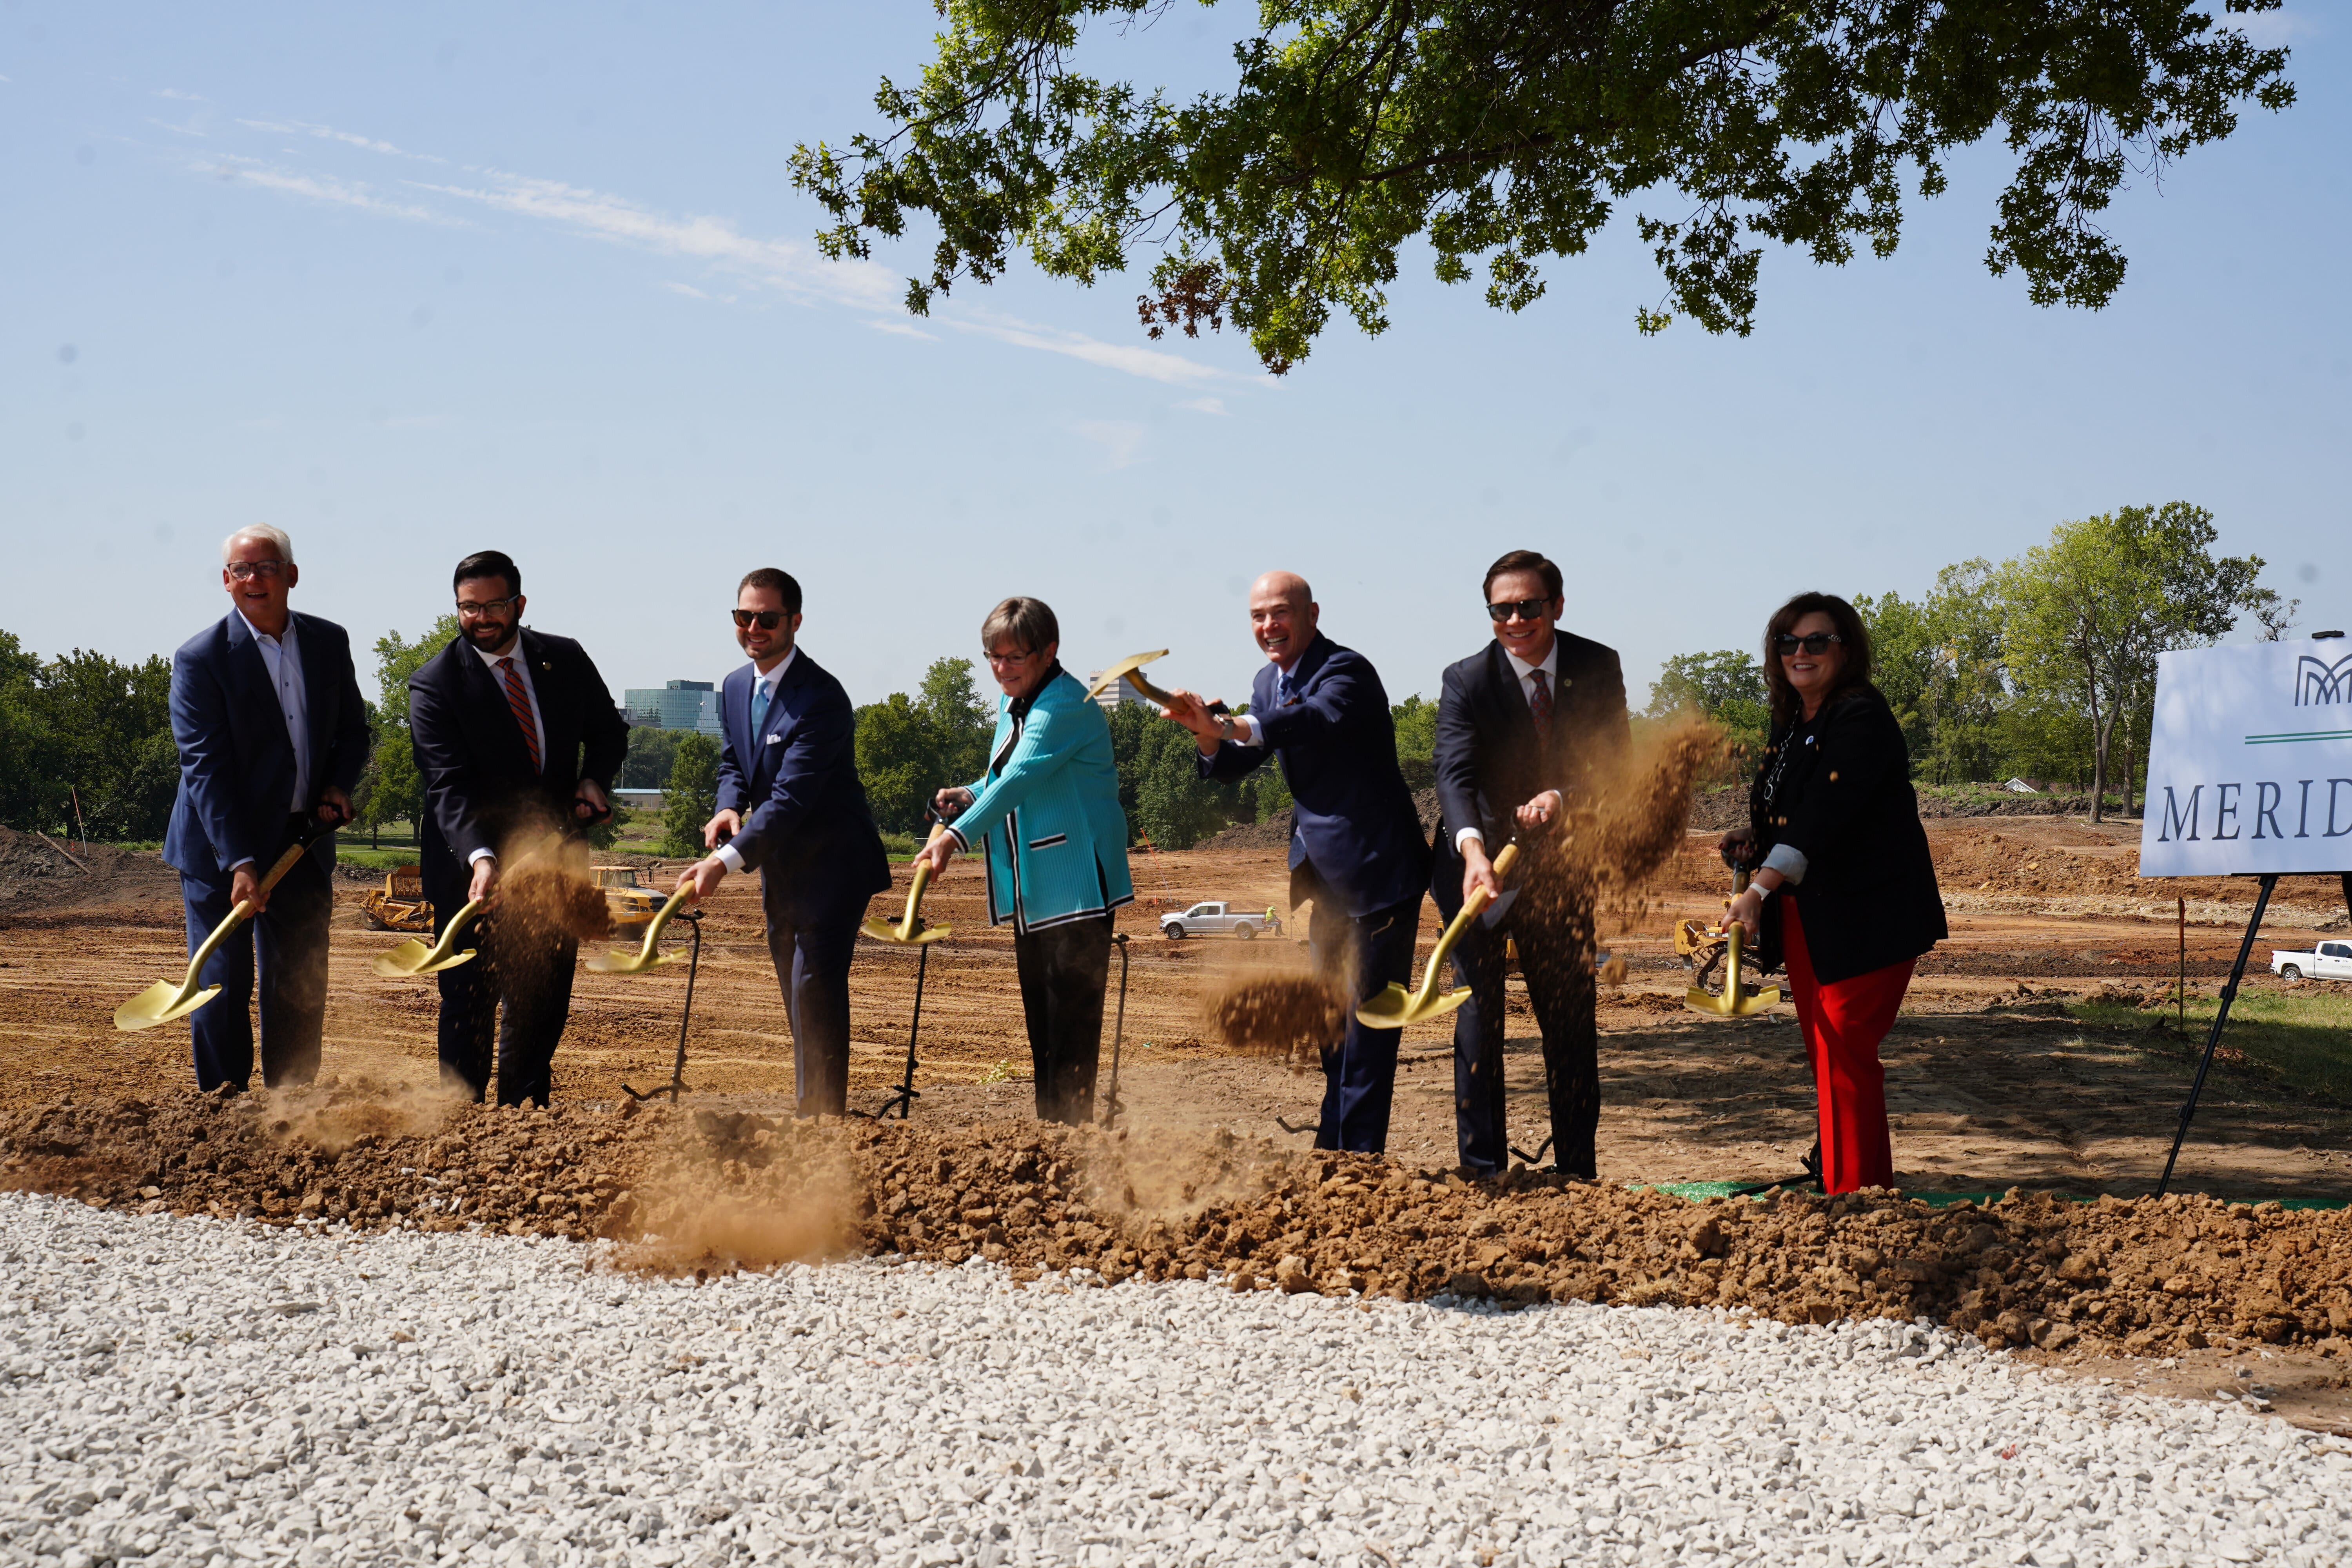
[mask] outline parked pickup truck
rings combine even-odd
[[[1244,941],[1253,940],[1261,931],[1280,934],[1282,923],[1270,908],[1235,910],[1225,901],[1206,901],[1178,913],[1164,915],[1160,923],[1164,936],[1178,941],[1192,935],[1229,933]]]
[[[2352,942],[2332,941],[2319,942],[2315,952],[2273,951],[2271,965],[2273,971],[2289,980],[2310,978],[2352,980]]]

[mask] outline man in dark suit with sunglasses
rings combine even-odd
[[[1321,1052],[1327,1083],[1316,1147],[1381,1153],[1386,1147],[1401,1029],[1369,1027],[1353,1011],[1392,982],[1409,984],[1429,850],[1397,758],[1391,710],[1370,661],[1319,633],[1319,609],[1304,577],[1278,570],[1260,576],[1248,601],[1254,636],[1267,659],[1255,679],[1249,712],[1236,717],[1179,689],[1166,716],[1194,732],[1202,778],[1238,780],[1275,756],[1295,801],[1289,858],[1292,903],[1312,902],[1308,943],[1320,971],[1349,990],[1344,1036]]]
[[[571,837],[610,816],[609,788],[627,749],[627,730],[598,670],[577,641],[521,626],[526,604],[519,569],[509,557],[493,550],[461,560],[452,577],[459,634],[409,679],[411,748],[427,795],[420,858],[425,891],[436,910],[436,940],[465,902],[491,899],[499,889],[502,862],[533,850],[556,828]],[[495,1026],[499,1104],[549,1103],[552,1056],[567,1022],[578,944],[572,934],[501,922],[493,908],[474,961],[440,973],[439,1056],[445,1079],[482,1100],[488,1082]]]
[[[1442,915],[1450,921],[1476,888],[1501,896],[1492,860],[1513,839],[1520,845],[1519,892],[1491,926],[1475,920],[1453,953],[1457,977],[1473,995],[1454,1015],[1457,1140],[1461,1164],[1483,1175],[1499,1174],[1508,1164],[1504,1069],[1506,943],[1514,941],[1542,1039],[1556,1170],[1593,1179],[1599,1101],[1592,895],[1589,885],[1554,858],[1554,836],[1570,807],[1610,781],[1630,740],[1630,724],[1619,658],[1608,647],[1557,628],[1564,605],[1560,569],[1535,551],[1513,551],[1490,566],[1481,587],[1495,636],[1486,648],[1444,671],[1433,757],[1441,814],[1432,888]]]
[[[742,578],[733,616],[736,638],[751,661],[730,673],[721,688],[722,742],[716,814],[703,828],[711,854],[681,875],[697,901],[709,896],[731,871],[760,870],[768,943],[784,998],[794,1045],[797,1115],[845,1114],[850,1032],[848,976],[860,921],[872,896],[890,887],[887,862],[856,764],[854,710],[843,685],[796,646],[803,597],[798,582],[782,570],[763,567]]]
[[[270,525],[243,528],[224,542],[221,582],[232,602],[232,613],[175,651],[168,706],[182,774],[161,858],[181,872],[190,957],[238,903],[251,904],[253,913],[206,962],[199,984],[221,986],[220,994],[189,1016],[198,1088],[248,1088],[256,1051],[252,999],[258,949],[260,1051],[264,1084],[271,1088],[310,1082],[320,1064],[327,994],[333,843],[322,830],[351,818],[351,793],[366,762],[372,739],[344,627],[290,609],[288,596],[300,578],[288,534]],[[314,842],[274,887],[263,887],[275,863],[306,834]]]

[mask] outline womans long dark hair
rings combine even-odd
[[[1774,641],[1809,616],[1817,613],[1828,616],[1840,637],[1843,660],[1836,681],[1823,698],[1824,705],[1853,687],[1869,684],[1872,673],[1872,651],[1868,631],[1855,607],[1841,597],[1816,592],[1797,594],[1769,618],[1763,641],[1763,664],[1775,725],[1790,723],[1801,712],[1801,700],[1789,682]]]

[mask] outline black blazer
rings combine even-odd
[[[774,694],[757,737],[750,733],[753,672],[749,663],[737,666],[722,684],[722,733],[716,805],[742,814],[743,826],[731,843],[747,868],[761,870],[765,907],[797,921],[863,910],[870,897],[891,885],[887,861],[855,761],[855,710],[843,686],[802,649],[795,652]]]
[[[511,852],[504,838],[519,829],[571,825],[576,785],[586,777],[608,790],[627,749],[627,731],[598,671],[577,641],[524,628],[520,645],[546,735],[545,767],[534,774],[520,728],[485,662],[463,637],[452,641],[410,678],[409,724],[414,758],[425,786],[427,805],[420,860],[427,897],[438,907],[453,910],[463,902],[475,849]]]
[[[1559,631],[1550,745],[1539,746],[1532,714],[1516,672],[1499,641],[1444,669],[1436,725],[1434,762],[1440,812],[1431,890],[1448,920],[1461,905],[1463,865],[1454,839],[1462,827],[1479,827],[1491,857],[1515,837],[1517,808],[1545,790],[1559,789],[1572,806],[1622,755],[1630,740],[1630,722],[1619,657],[1612,648]]]
[[[201,883],[215,883],[236,862],[252,859],[262,875],[285,843],[298,770],[291,738],[253,632],[241,615],[234,611],[174,652],[169,700],[170,717],[181,763],[181,782],[163,847],[163,861]],[[344,627],[296,611],[291,617],[300,656],[311,768],[310,806],[314,809],[327,786],[353,790],[370,753],[372,736]],[[311,851],[324,868],[334,863],[333,838],[323,835]]]
[[[1826,984],[1916,958],[1949,933],[1908,767],[1907,744],[1887,702],[1874,687],[1864,684],[1837,696],[1809,723],[1776,724],[1751,788],[1750,820],[1759,857],[1778,844],[1792,845],[1808,858],[1803,880],[1794,888],[1811,964],[1820,982]],[[1778,968],[1781,959],[1778,895],[1766,901],[1764,964]]]
[[[1254,680],[1251,708],[1265,743],[1260,749],[1223,742],[1213,755],[1198,758],[1200,777],[1235,781],[1276,755],[1295,804],[1288,860],[1297,889],[1301,869],[1309,868],[1351,917],[1364,917],[1420,897],[1426,883],[1428,850],[1396,754],[1393,718],[1381,680],[1368,659],[1318,634],[1295,666],[1293,698],[1286,703],[1277,697],[1279,668],[1270,661],[1261,666]],[[1303,890],[1293,894],[1296,902],[1313,896]]]

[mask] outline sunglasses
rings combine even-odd
[[[1507,622],[1515,616],[1531,622],[1545,618],[1549,613],[1552,601],[1547,598],[1536,598],[1520,601],[1487,604],[1486,608],[1492,621],[1499,624]]]
[[[282,574],[286,563],[276,559],[252,562],[241,562],[231,563],[226,568],[233,580],[242,582],[256,578],[267,580],[277,578]]]
[[[784,612],[777,610],[751,611],[737,609],[731,612],[735,625],[740,628],[749,628],[755,624],[761,629],[772,630],[778,626],[784,617]]]
[[[1843,638],[1837,633],[1817,633],[1801,637],[1791,634],[1779,634],[1772,638],[1774,651],[1783,657],[1793,655],[1801,648],[1807,654],[1818,656],[1825,652],[1832,645],[1842,644]]]

